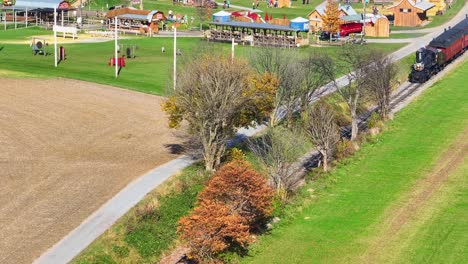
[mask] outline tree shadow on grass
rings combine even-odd
[[[185,147],[183,145],[179,144],[165,144],[164,146],[169,150],[171,154],[178,154],[176,155],[183,154],[185,151]]]

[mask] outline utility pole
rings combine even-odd
[[[54,37],[54,57],[55,67],[59,66],[58,65],[57,54],[57,28],[56,30],[57,24],[57,10],[58,9],[54,8],[54,23],[53,27]]]
[[[116,15],[114,19],[115,27],[115,76],[117,79],[118,75],[118,35],[117,24],[118,22],[117,17]]]
[[[80,22],[81,24],[82,18],[82,0],[80,0],[79,10],[79,14]],[[81,27],[81,25],[77,25],[80,27]]]
[[[364,39],[365,34],[366,18],[366,6],[369,0],[364,0],[363,13],[363,27],[362,34],[361,43]]]
[[[177,46],[176,42],[177,34],[177,29],[178,28],[174,27],[174,57],[173,74],[173,89],[176,90],[176,71],[177,71],[176,67],[177,63],[176,64],[177,58]]]
[[[234,40],[236,39],[232,38],[232,52],[231,50],[232,54],[231,53],[232,57],[231,60],[232,58],[232,62],[234,65],[234,51],[235,41]]]

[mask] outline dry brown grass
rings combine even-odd
[[[131,181],[151,169],[176,157],[165,144],[177,144],[181,141],[168,130],[166,118],[159,108],[162,98],[101,85],[64,79],[47,80],[43,79],[16,79],[0,78],[0,216],[0,263],[29,263],[79,224],[89,215]]]

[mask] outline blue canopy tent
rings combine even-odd
[[[213,22],[227,22],[231,21],[231,13],[223,11],[221,11],[214,14],[213,15]]]
[[[297,17],[299,18],[292,19],[290,22],[290,27],[293,28],[300,30],[298,31],[307,32],[309,29],[309,20],[306,19],[301,17]]]

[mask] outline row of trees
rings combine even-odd
[[[339,51],[339,62],[325,53],[304,54],[300,52],[280,49],[256,49],[249,61],[239,58],[234,60],[215,52],[209,52],[189,61],[180,72],[175,93],[162,105],[169,117],[169,125],[175,129],[185,123],[189,133],[200,144],[206,170],[215,173],[199,196],[196,207],[189,215],[180,220],[178,232],[190,247],[192,256],[200,262],[215,261],[225,250],[244,251],[252,240],[252,235],[263,227],[272,213],[272,197],[290,193],[300,180],[297,176],[301,168],[296,161],[308,150],[303,143],[307,137],[321,156],[321,163],[326,172],[341,138],[336,120],[337,114],[330,102],[323,98],[329,90],[336,90],[336,94],[345,102],[351,118],[351,140],[355,140],[358,133],[359,109],[369,101],[377,105],[382,119],[388,118],[392,82],[396,74],[395,64],[381,52],[376,50],[365,50],[360,46],[346,46]],[[267,178],[257,172],[245,161],[235,161],[219,167],[226,153],[228,142],[235,134],[238,128],[266,123],[269,127],[262,135],[248,140],[247,145],[255,155]],[[336,77],[344,74],[343,78]]]
[[[359,46],[350,45],[342,48],[338,54],[339,63],[326,53],[301,54],[300,52],[281,49],[257,49],[250,57],[250,63],[243,59],[232,60],[226,56],[211,53],[202,55],[191,61],[185,66],[187,70],[180,71],[176,91],[163,106],[169,117],[169,125],[174,128],[179,127],[183,121],[187,121],[189,133],[200,142],[206,170],[213,171],[219,166],[226,151],[226,145],[239,128],[266,122],[271,127],[276,127],[281,120],[285,121],[286,127],[291,128],[297,118],[296,113],[316,119],[316,114],[310,111],[310,106],[330,89],[335,89],[346,104],[351,118],[351,141],[355,140],[358,134],[359,109],[367,102],[371,101],[377,104],[382,118],[386,119],[388,115],[392,83],[397,71],[390,58],[380,51],[372,49],[366,50]],[[327,166],[327,160],[330,156],[330,144],[318,139],[313,142],[324,158],[323,165]],[[325,132],[317,129],[313,133],[307,129],[310,136]],[[322,120],[320,124],[330,124],[330,120]],[[319,121],[308,121],[308,123],[317,125]],[[344,74],[345,80],[336,76]],[[325,105],[320,103],[316,108]]]

